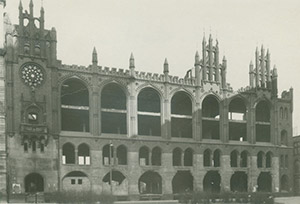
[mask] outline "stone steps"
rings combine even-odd
[[[179,204],[178,200],[153,200],[149,201],[117,201],[113,203],[115,204]]]

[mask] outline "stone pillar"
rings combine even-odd
[[[128,130],[128,136],[130,137],[137,136],[138,134],[138,126],[137,122],[138,118],[137,113],[137,98],[135,90],[135,85],[134,80],[133,78],[129,86],[130,90],[130,93],[127,102],[129,104],[128,107],[127,121],[128,125],[127,124]]]
[[[130,195],[129,198],[131,200],[139,200],[139,196],[138,181],[141,175],[141,171],[139,165],[139,157],[138,152],[134,152],[130,151],[128,153],[128,193]]]
[[[174,170],[174,168],[170,168],[172,165],[172,153],[167,152],[162,154],[162,167],[163,165],[162,171],[164,176],[162,176],[162,187],[163,199],[167,199],[169,200],[173,199],[172,196],[172,180],[176,173]]]
[[[232,173],[232,168],[230,166],[230,155],[222,155],[221,160],[221,169],[220,173],[221,179],[221,192],[229,192],[230,190],[230,181],[233,171]]]

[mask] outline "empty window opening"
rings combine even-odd
[[[247,167],[248,165],[248,152],[247,151],[243,151],[241,154],[240,161],[240,166],[243,167]]]
[[[232,100],[229,105],[229,111],[228,115],[230,120],[234,120],[245,121],[246,119],[246,107],[244,101],[240,98],[236,98]]]
[[[114,149],[113,145],[108,144],[104,146],[102,151],[103,165],[113,165],[114,163]]]
[[[74,147],[71,143],[67,143],[63,145],[63,146],[62,163],[65,164],[75,164],[75,149]]]
[[[265,101],[261,101],[257,104],[256,109],[256,122],[270,122],[270,109],[268,103]]]
[[[78,183],[80,186],[83,182],[82,179],[78,179]]]
[[[161,109],[160,105],[160,99],[159,95],[155,89],[151,88],[145,88],[139,93],[138,98],[138,133],[139,135],[160,136],[161,134],[161,118],[160,113]]]
[[[141,115],[140,115],[138,115],[138,134],[141,135],[156,136],[160,136],[161,134],[161,120],[160,116]]]
[[[264,157],[264,153],[263,152],[259,152],[257,156],[257,166],[258,168],[262,168],[263,166]]]
[[[209,167],[207,166],[211,166],[211,151],[208,149],[204,151],[203,161],[204,160],[203,162],[204,166]]]
[[[36,141],[32,141],[31,145],[32,151],[32,152],[36,152]]]
[[[247,126],[246,122],[234,122],[230,121],[229,124],[229,139],[235,141],[247,141]]]
[[[283,175],[280,180],[280,186],[281,192],[288,192],[289,190],[289,180],[287,175]]]
[[[44,180],[42,176],[40,174],[36,173],[31,173],[25,177],[25,192],[30,193],[43,192],[44,190]]]
[[[235,150],[231,152],[230,157],[230,161],[231,167],[238,167],[238,152]]]
[[[202,105],[202,137],[205,139],[220,139],[219,122],[220,115],[219,112],[219,103],[215,97],[213,96],[208,96],[203,100]]]
[[[26,142],[24,142],[24,152],[28,152],[28,143]]]
[[[154,149],[153,147],[151,158],[151,164],[155,166],[160,166],[161,164],[161,149],[159,147],[155,147]]]
[[[70,79],[63,83],[61,90],[61,126],[62,130],[69,131],[89,132],[89,93],[87,87],[80,81],[76,79]]]
[[[208,96],[203,100],[202,105],[202,117],[211,118],[219,119],[219,103],[215,97],[213,96]]]
[[[80,144],[78,147],[78,164],[81,165],[90,165],[90,155],[89,146],[86,144]]]
[[[203,182],[203,188],[204,192],[211,193],[220,193],[221,186],[220,185],[221,181],[221,177],[219,173],[216,171],[208,171],[205,176]]]
[[[122,183],[126,178],[120,171],[112,170],[112,175],[111,172],[108,173],[104,176],[102,181],[105,183],[108,183],[110,186],[111,182],[109,181],[112,181],[112,183],[117,185],[121,185]]]
[[[175,148],[173,151],[173,166],[182,166],[182,150],[179,148]]]
[[[272,167],[272,153],[270,152],[269,151],[266,155],[266,168],[268,168]]]
[[[148,148],[144,146],[140,148],[139,153],[139,164],[142,166],[149,165],[149,156],[150,156],[149,152],[149,148]]]
[[[282,130],[281,133],[281,145],[283,145],[287,146],[288,142],[287,141],[287,131],[286,130]]]
[[[189,148],[185,150],[184,153],[184,166],[193,166],[193,150],[190,148]]]
[[[191,117],[189,118],[185,118],[173,117],[172,115],[171,120],[171,131],[172,137],[188,138],[192,138],[192,121]]]
[[[43,154],[44,150],[44,146],[46,146],[42,143],[40,143],[40,150]]]
[[[266,124],[256,124],[256,141],[259,142],[271,142],[270,125]]]
[[[139,190],[140,194],[162,194],[162,180],[161,176],[157,173],[152,171],[147,171],[139,178],[138,187],[139,185]]]
[[[248,190],[248,177],[246,173],[244,172],[235,172],[232,176],[230,180],[230,188],[232,192],[247,192]]]
[[[220,165],[220,159],[221,155],[220,150],[215,150],[213,154],[213,161],[212,159],[213,165],[212,166],[216,167],[220,167],[221,163]]]
[[[219,122],[220,121],[212,121],[206,120],[202,120],[202,131],[203,139],[216,139],[216,140],[220,139]]]
[[[172,188],[173,194],[181,193],[192,192],[193,190],[193,177],[190,171],[177,171],[177,172],[173,178],[172,181]]]
[[[120,145],[119,147],[118,145],[117,152],[117,156],[118,164],[121,165],[127,165],[127,149],[124,145]]]
[[[72,185],[76,184],[76,180],[75,179],[71,179],[71,183]]]
[[[171,104],[171,125],[172,137],[192,138],[192,104],[191,100],[186,93],[182,92],[178,92],[172,97]]]
[[[124,92],[119,85],[115,84],[116,83],[112,83],[107,85],[103,88],[103,89],[101,93],[101,123],[102,133],[106,133],[127,134],[127,128],[126,109],[127,111],[126,104],[126,96]]]
[[[270,173],[268,172],[261,172],[258,178],[257,182],[258,188],[257,187],[258,192],[271,192],[272,190],[272,178]]]

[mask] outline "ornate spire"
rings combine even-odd
[[[167,59],[168,58],[165,58],[164,65],[164,74],[170,73],[169,72],[169,65]]]
[[[19,5],[19,10],[23,10],[22,0],[20,0]]]
[[[98,63],[98,58],[96,49],[94,46],[92,56],[92,63],[93,65],[97,65]]]
[[[131,53],[129,63],[129,67],[130,69],[134,69],[135,67],[135,63],[133,53]]]
[[[30,0],[29,9],[30,7],[30,13],[33,17],[33,9],[34,5],[32,0]]]
[[[198,65],[200,65],[200,57],[198,51],[196,51],[195,58],[195,66]]]

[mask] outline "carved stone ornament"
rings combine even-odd
[[[21,77],[24,83],[28,86],[32,88],[35,88],[41,85],[45,78],[45,75],[43,70],[41,66],[37,64],[33,63],[25,63],[21,68]]]

